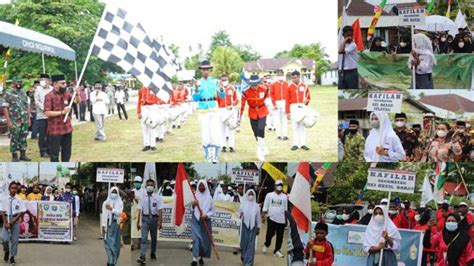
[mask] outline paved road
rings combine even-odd
[[[149,249],[147,252],[147,261],[146,265],[158,266],[175,265],[190,265],[192,258],[192,253],[187,248],[188,243],[180,242],[158,241],[157,248],[157,260],[151,261],[149,257]],[[263,254],[262,250],[265,237],[266,227],[264,224],[258,239],[255,261],[254,266],[265,265],[286,265],[287,243],[287,234],[286,230],[283,241],[282,252],[285,256],[285,258],[275,258],[272,253],[275,242],[275,236],[267,254]],[[240,260],[240,255],[233,255],[233,248],[218,247],[218,251],[221,259],[218,262],[213,251],[211,259],[205,259],[205,265],[217,265],[221,266],[236,265],[243,265]],[[139,250],[132,250],[132,265],[140,265],[135,261],[139,256]]]
[[[98,239],[99,233],[99,218],[83,216],[79,222],[79,227],[78,236],[79,240],[71,244],[37,243],[20,243],[18,256],[16,258],[16,265],[20,266],[39,265],[57,266],[70,265],[106,265],[106,257],[103,245],[103,241]],[[131,245],[123,245],[121,252],[119,266],[127,265],[131,265]],[[1,257],[3,258],[3,252]],[[0,265],[4,262],[2,261]]]

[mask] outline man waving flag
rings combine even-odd
[[[297,224],[298,230],[300,234],[310,232],[311,215],[310,182],[310,166],[308,162],[299,163],[295,179],[289,196],[289,200],[294,206],[291,213]]]
[[[142,25],[134,20],[125,10],[107,5],[92,43],[92,54],[105,61],[113,63],[117,65],[127,72],[136,77],[146,87],[153,91],[163,101],[167,102],[172,91],[170,80],[176,73],[177,67],[173,62],[173,55],[169,53],[165,45],[160,43],[148,35]]]
[[[183,233],[186,228],[185,219],[185,215],[186,207],[190,207],[194,200],[194,196],[189,183],[187,179],[187,175],[183,164],[179,162],[176,177],[176,182],[173,197],[172,222],[178,235]]]

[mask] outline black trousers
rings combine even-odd
[[[128,119],[128,117],[127,112],[123,103],[117,103],[117,107],[119,118],[120,119],[122,119],[121,110],[123,111],[124,116],[127,121]]]
[[[40,154],[41,155],[42,155],[49,152],[48,141],[47,131],[48,123],[48,119],[40,119],[36,121],[38,126],[38,130],[39,136],[38,143]]]
[[[359,87],[359,83],[358,70],[356,69],[350,69],[352,70],[347,70],[339,71],[338,82],[338,89],[358,89]]]
[[[90,100],[87,100],[87,103],[88,109],[90,113],[90,122],[91,122],[95,121],[93,115],[93,108],[92,104]]]
[[[284,230],[286,225],[284,224],[277,223],[273,221],[269,218],[267,218],[267,226],[266,239],[264,244],[266,248],[270,247],[273,236],[276,234],[276,242],[274,252],[280,251],[282,244],[283,237],[284,233]]]
[[[73,112],[76,117],[77,120],[79,120],[79,107],[77,103],[73,102],[72,106]]]
[[[50,161],[53,162],[59,162],[59,154],[61,151],[61,162],[69,162],[70,160],[72,148],[72,133],[56,136],[48,136],[48,140],[50,149]]]
[[[257,120],[250,119],[251,126],[254,134],[255,138],[259,137],[264,138],[265,134],[266,118],[267,117],[264,117]]]
[[[87,107],[87,103],[85,102],[81,102],[79,105],[79,113],[80,121],[84,121],[86,120],[85,117]]]

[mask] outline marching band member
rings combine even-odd
[[[228,112],[231,112],[234,119],[237,120],[237,111],[235,107],[238,103],[237,93],[235,88],[229,84],[229,79],[227,75],[221,75],[221,89],[225,94],[224,98],[217,97],[219,109],[223,116],[228,115]],[[235,152],[235,138],[234,129],[230,128],[226,121],[221,121],[221,127],[222,133],[221,137],[222,139],[222,152],[227,152],[227,144],[231,153]]]
[[[219,147],[221,142],[220,137],[220,131],[215,130],[218,126],[220,119],[217,106],[216,95],[222,98],[225,96],[220,90],[218,82],[215,78],[209,76],[212,69],[212,66],[209,61],[205,60],[200,64],[199,70],[200,69],[202,78],[197,82],[195,91],[193,95],[193,100],[198,102],[199,119],[200,123],[201,131],[202,144],[205,156],[208,161],[214,163],[218,163],[218,155]]]
[[[269,131],[274,131],[276,130],[275,125],[275,118],[272,111],[270,111],[274,109],[274,105],[270,97],[266,99],[265,98],[265,103],[269,112],[268,116],[267,117],[267,126]],[[268,90],[270,95],[271,93],[271,86],[272,80],[270,75],[265,75],[262,80],[262,85],[266,87]]]
[[[276,71],[277,76],[276,81],[271,84],[270,96],[274,107],[272,113],[275,129],[276,127],[277,138],[280,140],[288,140],[288,128],[286,108],[286,103],[288,100],[288,83],[285,79],[283,70],[280,69]]]
[[[286,106],[286,110],[288,114],[292,121],[293,137],[293,145],[291,148],[292,152],[300,148],[304,150],[310,150],[306,145],[306,129],[301,118],[305,114],[299,112],[304,112],[307,110],[306,107],[309,103],[311,98],[310,95],[310,90],[308,86],[300,81],[300,72],[294,71],[291,75],[292,83],[288,87],[288,100]]]
[[[182,108],[184,108],[183,104],[184,104],[186,97],[186,92],[181,85],[177,85],[174,89],[173,94],[171,100],[171,107],[173,108],[177,108],[177,109],[180,113],[176,119],[172,124],[172,128],[181,128],[181,126],[183,122],[183,117],[184,115],[182,111]]]
[[[142,87],[139,91],[138,96],[137,113],[138,117],[141,121],[141,126],[142,130],[144,147],[142,151],[156,151],[156,129],[151,127],[147,122],[152,119],[156,119],[153,117],[158,113],[158,109],[157,105],[160,100],[150,89],[146,87]]]
[[[265,161],[265,156],[268,155],[268,151],[265,145],[264,139],[266,122],[267,116],[269,112],[265,103],[265,99],[269,98],[269,92],[266,86],[260,85],[260,80],[258,75],[251,75],[249,81],[250,87],[243,91],[242,95],[241,114],[244,112],[246,104],[250,105],[248,115],[250,119],[251,126],[255,137],[257,141],[257,156],[260,161]]]

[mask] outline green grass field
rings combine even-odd
[[[142,138],[140,126],[134,110],[129,110],[129,121],[119,120],[117,115],[107,118],[106,125],[107,142],[100,142],[94,141],[95,123],[86,123],[75,126],[73,134],[73,148],[71,161],[84,162],[105,162],[110,161],[117,162],[130,161],[171,162],[184,161],[195,162],[204,160],[200,140],[200,132],[197,114],[193,114],[186,122],[181,129],[175,129],[172,134],[165,137],[165,142],[157,144],[157,151],[151,152],[142,152]],[[291,143],[291,122],[289,126],[290,141],[278,141],[275,133],[267,131],[265,139],[270,152],[267,161],[283,161],[293,162],[302,161],[337,161],[337,91],[335,87],[313,87],[311,93],[312,101],[310,105],[320,113],[320,121],[307,132],[309,151],[298,150],[290,151]],[[228,153],[224,154],[220,153],[220,160],[230,162],[237,161],[241,162],[250,161],[256,161],[256,142],[253,136],[248,118],[245,116],[242,120],[240,133],[236,133],[236,152],[232,154]],[[33,140],[28,140],[28,156],[34,161],[46,161],[50,159],[39,157],[37,142]],[[3,147],[0,152],[1,161],[8,161],[12,158],[8,152],[8,147]]]

